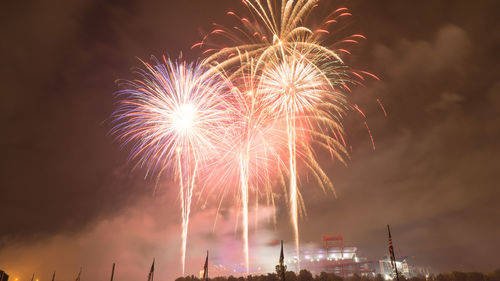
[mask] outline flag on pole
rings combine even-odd
[[[283,265],[284,261],[284,257],[283,246],[283,240],[281,240],[281,248],[280,253],[279,264],[282,265]]]
[[[208,251],[207,249],[207,253],[205,262],[203,270],[203,281],[208,281]]]
[[[153,261],[148,277],[148,281],[153,281],[154,271],[154,267],[155,259],[154,257]]]
[[[398,281],[399,281],[399,276],[397,268],[396,260],[394,250],[391,234],[389,225],[387,225],[388,233],[389,251],[390,258],[391,262],[391,265],[396,274],[396,277]]]
[[[52,281],[55,281],[55,271],[53,272]]]
[[[76,281],[80,281],[82,270],[82,268],[80,268],[80,270],[76,279],[74,280]]]
[[[276,267],[276,271],[281,281],[285,281],[286,266],[284,263],[284,259],[283,244],[283,240],[281,240],[281,247],[280,254],[279,263]]]

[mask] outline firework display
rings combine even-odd
[[[318,162],[318,150],[327,151],[331,158],[344,162],[348,155],[342,121],[351,108],[364,115],[356,105],[350,103],[347,95],[351,85],[358,84],[367,77],[377,78],[369,73],[352,69],[343,62],[342,56],[350,53],[343,45],[355,43],[364,36],[356,34],[332,42],[331,31],[340,18],[351,15],[346,8],[341,8],[329,13],[321,23],[310,23],[319,0],[262,1],[254,0],[242,0],[250,16],[242,17],[233,12],[227,14],[238,22],[236,26],[228,27],[216,24],[213,30],[192,48],[201,48],[205,57],[202,63],[173,62],[169,59],[144,63],[145,69],[136,71],[139,79],[122,83],[123,89],[118,93],[119,103],[114,115],[115,124],[113,131],[124,145],[131,148],[131,160],[160,177],[164,172],[174,175],[179,187],[182,223],[182,274],[185,268],[186,247],[191,206],[194,192],[203,194],[206,189],[217,190],[221,202],[228,193],[236,194],[238,208],[242,221],[243,250],[247,271],[249,267],[249,203],[252,194],[258,209],[260,198],[265,198],[266,203],[275,208],[276,187],[281,187],[287,201],[293,229],[297,260],[299,266],[299,218],[306,213],[299,187],[301,173],[310,175],[324,191],[330,190],[335,194],[332,183]]]
[[[124,89],[117,94],[121,100],[114,114],[116,124],[113,131],[125,145],[131,144],[131,160],[138,159],[138,165],[146,167],[148,171],[158,172],[158,177],[165,171],[172,173],[178,178],[182,218],[182,270],[184,274],[187,237],[193,192],[198,180],[198,171],[214,156],[216,144],[221,135],[221,131],[229,122],[224,95],[228,93],[224,79],[215,74],[207,75],[206,69],[199,65],[182,62],[173,62],[164,58],[163,64],[156,61],[154,66],[144,62],[145,69],[137,71],[140,79],[122,83]]]

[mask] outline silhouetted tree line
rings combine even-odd
[[[500,281],[500,269],[487,274],[476,272],[459,272],[455,271],[450,273],[441,273],[436,275],[432,275],[428,278],[422,276],[407,278],[401,275],[399,279],[401,281]],[[292,271],[287,271],[285,277],[287,281],[385,281],[383,277],[379,274],[373,277],[355,275],[350,277],[344,278],[341,277],[332,273],[321,272],[321,274],[314,276],[307,270],[301,270],[298,275]],[[252,275],[245,277],[236,277],[232,276],[226,277],[219,277],[209,278],[209,281],[281,281],[276,273],[269,273],[264,275]],[[194,276],[189,276],[185,277],[179,277],[174,281],[202,281],[201,279]]]

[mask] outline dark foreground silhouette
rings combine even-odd
[[[486,274],[478,272],[459,272],[455,271],[450,273],[441,273],[436,275],[432,275],[427,278],[424,276],[413,277],[408,279],[400,275],[399,280],[402,281],[500,281],[500,269]],[[286,281],[385,281],[383,277],[379,274],[374,277],[360,276],[356,275],[349,277],[343,278],[334,274],[322,272],[320,275],[313,276],[308,270],[301,270],[298,275],[291,271],[287,271],[285,277]],[[207,279],[210,281],[280,281],[280,279],[276,273],[269,273],[265,275],[259,275],[244,277],[236,277],[232,276],[226,277],[215,277]],[[189,276],[185,277],[179,277],[174,281],[202,281],[201,279],[194,276]]]

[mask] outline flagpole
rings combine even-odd
[[[150,272],[148,276],[148,281],[153,281],[154,273],[154,269],[155,259],[154,257],[153,261],[150,271]]]
[[[203,280],[204,281],[208,281],[208,259],[209,253],[207,249],[207,251],[206,260],[204,265]]]
[[[276,271],[280,280],[281,281],[285,281],[286,266],[284,263],[284,259],[283,244],[283,240],[281,240],[281,247],[280,254],[279,263],[276,267]]]
[[[110,281],[113,281],[115,268],[115,263],[113,263],[112,268],[111,278]]]
[[[389,240],[389,251],[390,255],[391,263],[393,263],[396,275],[397,281],[399,281],[399,275],[397,267],[397,264],[394,251],[392,240],[391,231],[390,233],[390,228],[389,224],[387,225]]]

